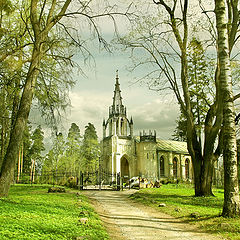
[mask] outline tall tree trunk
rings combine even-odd
[[[239,194],[239,190],[237,172],[237,153],[236,138],[235,123],[235,119],[231,78],[231,73],[229,56],[228,33],[227,25],[226,12],[225,0],[215,0],[215,8],[216,22],[218,37],[217,41],[218,53],[218,59],[220,71],[220,82],[219,82],[223,97],[223,142],[223,151],[224,173],[224,195],[223,216],[231,217],[239,215],[240,211]]]
[[[34,157],[33,164],[32,177],[32,183],[34,183],[35,179],[35,159]]]
[[[21,169],[20,171],[21,167],[21,149],[19,149],[18,162],[18,172],[17,179],[17,183],[19,183],[20,177],[20,173]]]
[[[210,155],[209,157],[205,157],[204,161],[203,162],[201,174],[201,187],[203,195],[204,196],[213,196],[212,188],[213,176],[214,164],[213,159]]]
[[[34,48],[32,56],[32,62],[29,69],[26,79],[24,88],[21,99],[19,108],[14,126],[11,131],[9,144],[5,155],[0,174],[0,197],[7,196],[9,191],[12,178],[12,173],[15,167],[21,142],[23,137],[23,133],[26,126],[31,106],[33,97],[36,80],[39,73],[39,68],[41,56],[40,50],[40,44],[35,44],[39,47],[38,49]]]
[[[2,163],[4,158],[4,154],[5,150],[4,152],[5,146],[5,121],[4,117],[2,117],[1,122],[2,122],[1,135],[1,149],[0,164],[0,171],[1,169]]]
[[[24,159],[23,160],[24,156],[23,154],[24,154],[23,150],[24,152],[24,147],[22,142],[21,153],[21,167],[20,172],[22,175],[23,169],[23,161]]]
[[[30,183],[32,183],[32,179],[33,169],[33,160],[31,160],[31,164],[30,173],[30,178],[29,179]]]

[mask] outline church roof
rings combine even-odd
[[[157,150],[168,151],[176,152],[181,153],[188,154],[187,144],[188,143],[184,142],[169,140],[163,140],[157,139]]]
[[[185,154],[189,154],[188,151],[187,147],[187,143],[185,142],[170,140],[162,140],[158,138],[156,140],[156,145],[157,143],[156,149],[159,151],[167,151],[172,152]],[[140,136],[136,136],[134,137],[138,144],[139,142],[140,144]]]

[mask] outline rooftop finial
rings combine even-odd
[[[120,78],[118,76],[118,70],[116,70],[116,79]]]

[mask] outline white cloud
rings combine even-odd
[[[127,91],[125,91],[125,100],[123,97],[123,103],[127,108],[127,112],[129,119],[132,115],[134,123],[134,131],[135,135],[138,135],[140,130],[146,130],[150,129],[153,130],[157,130],[157,135],[162,138],[166,139],[170,138],[174,130],[175,126],[175,121],[179,113],[177,104],[169,100],[166,100],[159,98],[154,99],[143,104],[137,102],[131,102],[129,101]],[[112,103],[112,97],[113,93],[107,92],[87,91],[70,92],[71,103],[72,101],[72,107],[67,120],[64,125],[67,130],[70,126],[73,121],[79,126],[82,134],[84,133],[84,128],[87,124],[89,122],[93,123],[96,128],[98,135],[101,140],[102,136],[102,122],[105,117],[106,121],[108,117],[108,108]],[[129,103],[130,107],[125,103],[125,101]],[[138,92],[137,88],[135,92]],[[141,102],[145,102],[142,99]]]
[[[64,124],[66,129],[70,129],[69,128],[72,122],[76,123],[80,128],[81,134],[84,134],[84,130],[86,125],[90,122],[91,123],[93,123],[96,128],[99,137],[101,138],[102,130],[102,122],[107,113],[107,106],[111,104],[107,95],[106,97],[106,93],[94,91],[76,91],[70,93],[71,104],[72,106],[68,113],[67,119],[66,120]]]
[[[129,110],[129,111],[133,117],[135,134],[139,134],[139,131],[144,130],[156,130],[159,138],[165,139],[169,139],[173,133],[176,125],[175,121],[179,114],[179,109],[177,104],[172,101],[163,100],[159,98],[154,100],[146,103],[140,106],[136,106],[135,108]]]

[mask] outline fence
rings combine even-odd
[[[121,190],[125,188],[128,189],[131,185],[126,183],[129,182],[129,178],[125,176],[126,177],[120,177],[120,173],[116,174],[112,174],[106,171],[97,171],[92,172],[85,172],[79,171],[78,173],[74,172],[69,172],[49,171],[30,173],[32,174],[26,173],[16,174],[14,178],[14,183],[33,184],[50,184],[54,186],[57,185],[61,185],[80,189],[78,190],[91,189],[98,189]]]

